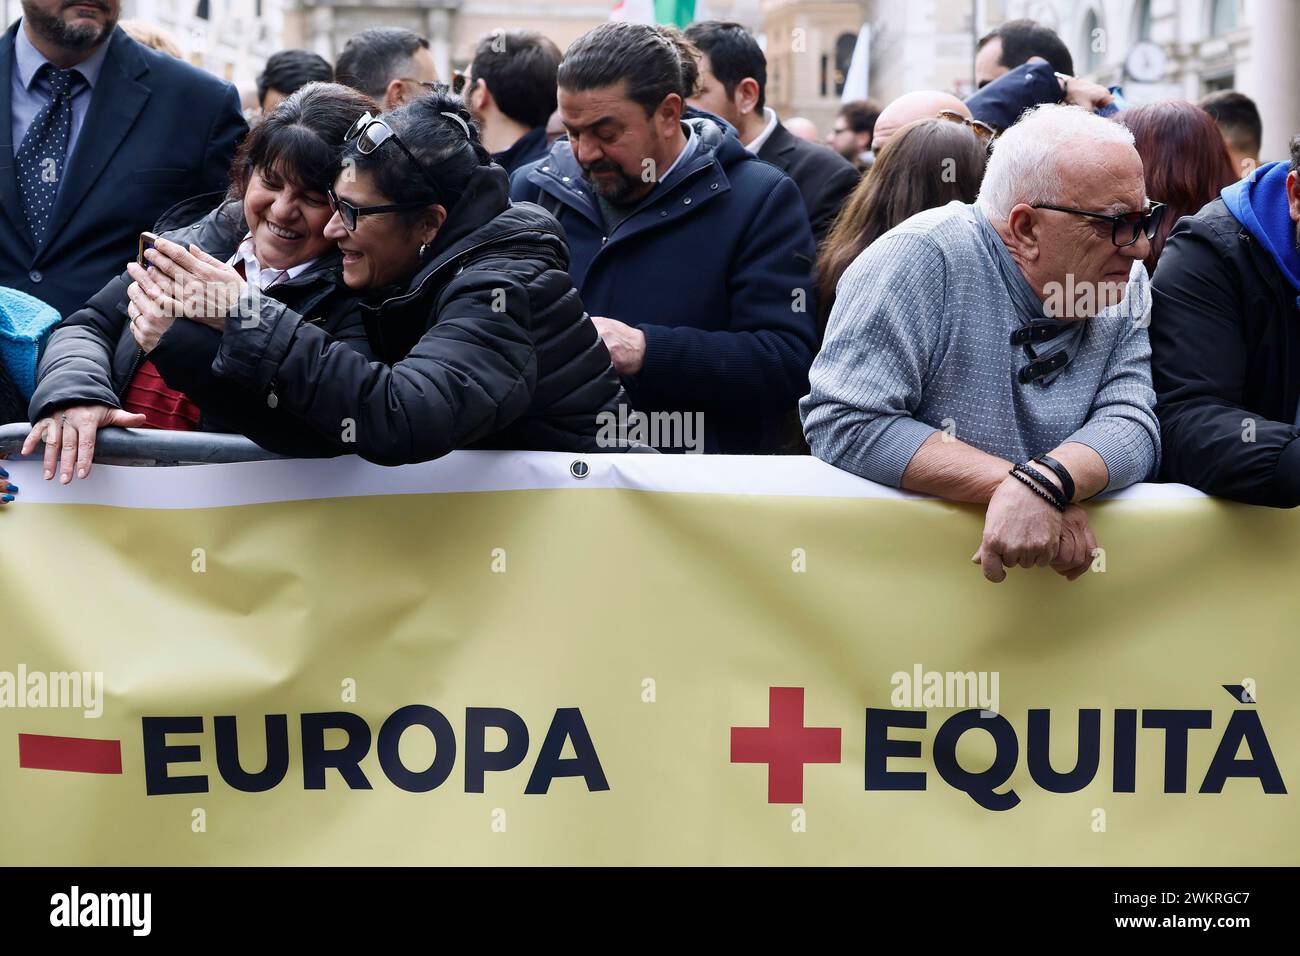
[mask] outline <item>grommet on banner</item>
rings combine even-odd
[[[588,463],[581,459],[577,459],[571,463],[569,470],[573,478],[580,480],[584,479],[589,476],[590,468]]]

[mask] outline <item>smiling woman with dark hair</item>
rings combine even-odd
[[[226,309],[190,313],[193,320],[221,330],[221,345],[211,369],[218,380],[243,389],[261,408],[292,414],[301,424],[301,443],[315,442],[315,454],[355,454],[383,464],[425,461],[462,447],[578,451],[605,451],[597,440],[601,412],[615,412],[624,394],[609,357],[569,278],[567,245],[555,220],[538,206],[509,202],[505,171],[491,162],[460,99],[440,91],[377,118],[366,114],[349,134],[341,172],[328,194],[335,211],[323,234],[339,244],[345,284],[365,296],[355,316],[367,326],[379,362],[370,361],[287,304],[263,301],[256,323]],[[171,282],[221,291],[232,283],[227,269],[179,251],[161,265],[167,280],[141,283],[141,306],[184,309],[168,292]]]
[[[355,297],[343,280],[338,250],[322,232],[331,215],[326,193],[337,170],[345,132],[371,104],[361,93],[335,84],[314,83],[295,92],[244,140],[233,161],[230,191],[214,210],[212,194],[174,206],[154,229],[164,238],[146,256],[158,257],[157,249],[190,249],[222,264],[265,295],[261,299],[299,309],[349,347],[370,355],[365,331],[352,306]],[[243,431],[255,440],[290,450],[298,425],[261,407],[250,414],[251,398],[213,378],[210,367],[221,339],[215,330],[163,316],[146,331],[140,326],[135,279],[146,278],[144,269],[134,263],[55,330],[42,358],[29,413],[35,424],[24,445],[26,455],[45,442],[45,478],[59,471],[64,483],[90,472],[99,427],[140,426],[176,430]]]

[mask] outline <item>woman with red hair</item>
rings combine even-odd
[[[1238,180],[1221,133],[1210,115],[1190,101],[1167,100],[1125,110],[1114,118],[1133,132],[1136,147],[1143,162],[1147,195],[1150,200],[1166,203],[1168,209],[1156,237],[1151,242],[1151,252],[1145,263],[1148,273],[1153,273],[1169,233],[1179,218],[1195,214],[1206,204],[1218,198],[1220,191]]]

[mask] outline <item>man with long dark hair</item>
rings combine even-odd
[[[799,190],[785,174],[748,152],[729,128],[704,115],[683,117],[683,107],[697,86],[697,51],[674,30],[614,21],[596,28],[570,45],[558,72],[559,106],[569,140],[557,142],[544,159],[518,170],[511,179],[511,198],[540,203],[560,219],[572,253],[570,271],[639,412],[702,414],[705,451],[749,453],[775,448],[782,420],[805,390],[815,337],[811,285],[812,234]]]

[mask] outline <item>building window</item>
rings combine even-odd
[[[1140,0],[1135,8],[1134,42],[1145,42],[1151,40],[1152,19],[1151,8],[1151,0]]]
[[[836,96],[842,95],[847,75],[858,40],[858,35],[851,33],[842,33],[837,39],[835,45],[835,92]]]
[[[1211,0],[1210,32],[1212,36],[1220,36],[1229,32],[1237,27],[1237,0]]]
[[[1093,73],[1101,66],[1106,45],[1105,40],[1105,35],[1100,26],[1100,20],[1095,9],[1089,8],[1084,20],[1081,41],[1084,54],[1085,73]]]
[[[829,57],[823,53],[820,58],[820,96],[825,98],[828,94],[828,79]]]
[[[210,19],[210,4],[209,0],[198,0],[197,7],[195,13],[195,17],[205,21]]]
[[[1235,73],[1229,73],[1212,77],[1207,77],[1203,79],[1203,96],[1218,91],[1235,89]]]

